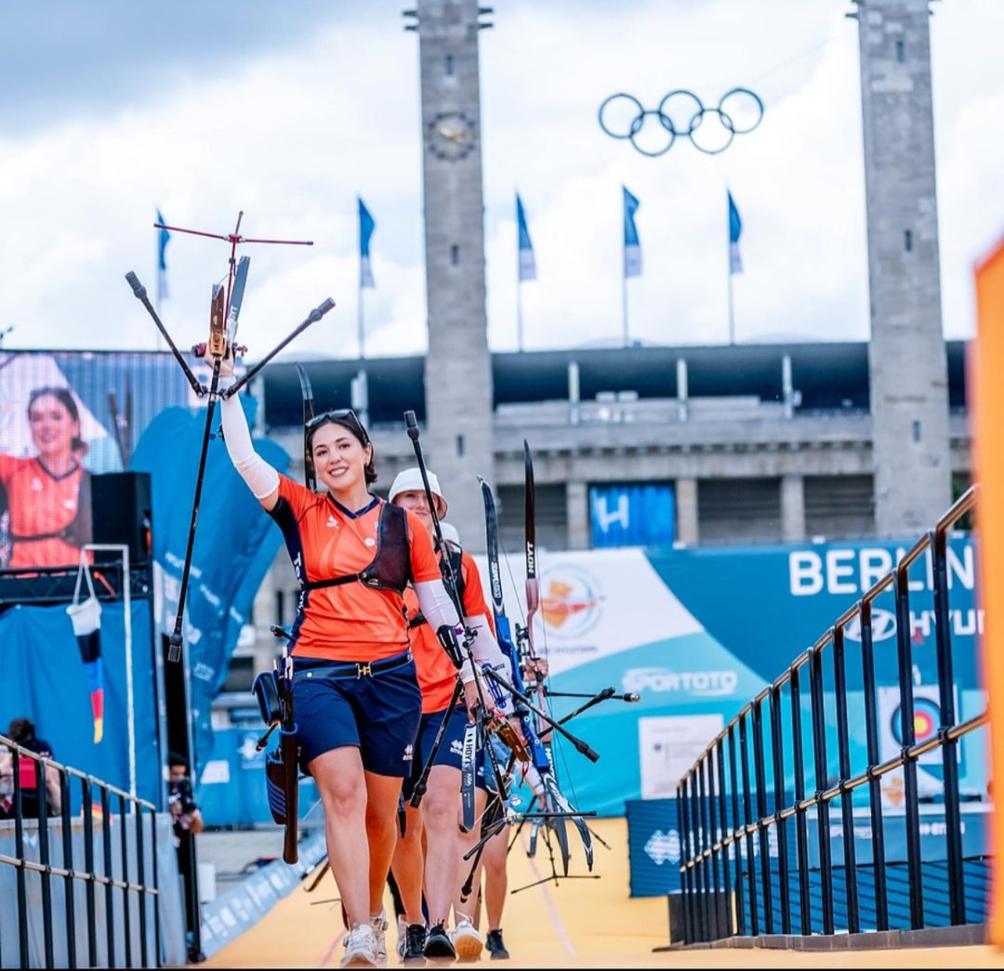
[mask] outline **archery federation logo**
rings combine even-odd
[[[672,828],[668,833],[658,829],[651,834],[643,849],[656,865],[660,866],[667,862],[678,863],[681,855],[681,843],[679,833]]]
[[[601,615],[601,602],[603,598],[598,592],[598,583],[590,573],[578,567],[559,565],[545,571],[541,580],[541,614],[548,630],[561,638],[576,638],[586,633],[595,626]]]

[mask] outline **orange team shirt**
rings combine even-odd
[[[63,476],[54,476],[35,458],[21,458],[0,454],[0,480],[7,493],[10,518],[10,532],[15,538],[57,533],[71,525],[78,515],[80,487],[85,470],[80,466]],[[73,565],[79,562],[81,547],[71,545],[59,537],[35,541],[15,539],[9,568],[54,567]],[[89,523],[90,509],[84,512]],[[81,539],[89,542],[89,535]]]
[[[457,679],[457,671],[444,650],[430,624],[424,623],[412,629],[413,647],[419,684],[422,692],[422,713],[427,714],[442,711],[449,706]],[[463,604],[465,616],[486,615],[491,631],[495,632],[493,615],[485,600],[478,568],[474,560],[468,552],[462,551],[461,570],[464,589]],[[420,611],[417,595],[410,585],[405,592],[405,603],[410,618]]]
[[[306,606],[297,614],[291,645],[295,656],[342,661],[372,662],[398,654],[410,647],[401,594],[394,590],[371,588],[357,582],[309,591],[305,596]],[[370,564],[376,554],[377,532],[383,500],[376,497],[366,508],[353,514],[326,494],[318,494],[280,474],[279,499],[271,514],[282,530],[291,559],[303,563],[301,573],[310,582],[356,573]],[[441,578],[429,535],[413,512],[407,514],[411,575],[417,583]]]

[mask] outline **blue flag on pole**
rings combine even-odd
[[[518,229],[518,281],[536,280],[536,272],[535,257],[532,242],[530,238],[524,207],[520,197],[517,192],[516,197],[516,209]]]
[[[158,232],[158,283],[157,292],[159,305],[160,301],[168,297],[168,292],[166,258],[166,248],[170,238],[170,232],[162,227]],[[156,212],[157,222],[161,224],[166,222],[159,208]]]
[[[730,191],[727,190],[728,202],[729,244],[729,256],[730,274],[743,273],[743,267],[739,247],[739,241],[742,230],[742,223],[739,212]]]
[[[640,242],[634,219],[634,215],[640,205],[639,201],[626,187],[622,186],[624,214],[623,218],[624,226],[624,237],[623,241],[624,253],[623,261],[624,277],[640,276],[642,272],[642,260]]]
[[[360,260],[360,288],[375,288],[375,283],[372,271],[369,246],[371,237],[375,227],[375,221],[365,205],[361,197],[357,197],[358,201]]]

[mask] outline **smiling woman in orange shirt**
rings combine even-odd
[[[233,465],[280,528],[302,589],[289,646],[294,666],[293,698],[302,764],[316,782],[325,811],[328,857],[349,925],[342,966],[376,966],[386,959],[382,897],[396,839],[396,816],[403,779],[410,775],[422,704],[404,611],[403,591],[410,582],[433,629],[456,628],[460,620],[444,588],[429,534],[415,515],[369,494],[369,486],[376,478],[369,435],[350,409],[320,414],[307,425],[308,447],[323,493],[316,493],[280,474],[255,453],[241,404],[235,396],[221,402],[224,437]]]
[[[31,392],[27,412],[30,434],[39,455],[28,459],[0,454],[0,491],[7,493],[7,510],[0,509],[0,568],[58,567],[77,564],[82,546],[91,541],[90,472],[81,465],[88,446],[81,440],[79,410],[70,389],[62,387],[42,387]]]

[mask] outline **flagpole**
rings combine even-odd
[[[157,282],[156,305],[156,310],[158,317],[162,317],[162,301],[163,279],[163,272],[160,268],[160,242],[158,236],[157,249]],[[155,350],[159,352],[163,350],[162,341],[162,336],[158,327],[155,336]]]
[[[622,269],[622,308],[623,342],[625,348],[629,346],[628,302],[626,262],[626,257]]]
[[[523,323],[523,318],[521,292],[521,283],[519,279],[519,268],[517,265],[516,313],[517,319],[517,348],[520,353],[524,350]]]
[[[359,359],[365,359],[365,354],[364,340],[365,338],[365,327],[364,304],[362,280],[361,277],[358,288],[358,301],[357,305],[358,325]]]
[[[729,345],[735,345],[735,339],[734,303],[732,262],[731,253],[731,242],[729,242],[727,249],[727,276],[728,284],[727,288],[728,298],[728,323]]]

